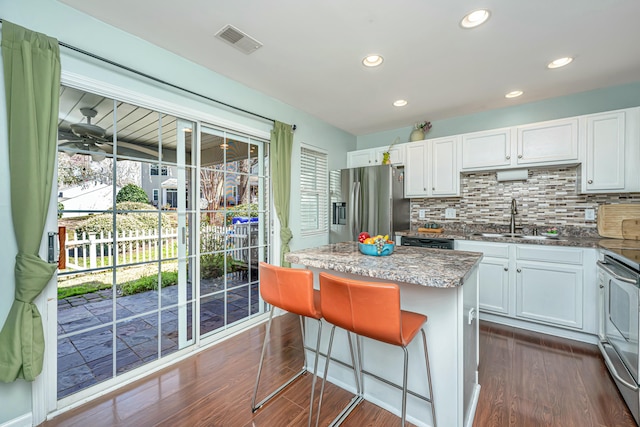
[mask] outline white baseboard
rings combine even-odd
[[[0,424],[0,427],[32,427],[32,413],[28,413],[21,416],[8,421],[4,423]]]

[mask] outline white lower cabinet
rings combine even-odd
[[[500,314],[509,314],[509,259],[500,258],[484,257],[479,268],[480,281],[479,308],[484,311],[492,312]]]
[[[597,331],[596,306],[597,295],[596,272],[597,249],[536,245],[456,240],[456,250],[482,252],[484,256],[479,269],[479,307],[481,312],[492,315],[491,320],[508,324],[529,325],[531,330],[540,330],[539,325],[546,327],[566,329],[595,335]]]
[[[583,271],[582,266],[576,266],[548,263],[539,263],[519,261],[516,268],[516,306],[515,317],[539,321],[551,324],[581,329],[583,322]]]

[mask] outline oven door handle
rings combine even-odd
[[[623,385],[628,388],[634,391],[638,391],[638,386],[630,383],[624,379],[619,375],[607,353],[600,341],[598,341],[598,346],[610,373]]]
[[[605,271],[610,274],[617,280],[622,281],[626,283],[634,284],[635,285],[637,283],[635,279],[633,279],[626,277],[621,276],[616,273],[611,269],[608,266],[608,264],[598,260],[597,265]]]

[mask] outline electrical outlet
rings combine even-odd
[[[451,219],[456,218],[456,209],[452,208],[446,208],[445,211],[445,218],[447,219]]]
[[[426,209],[420,209],[419,212],[419,218],[421,219],[425,219],[426,217]]]
[[[595,220],[595,209],[591,208],[587,208],[589,209],[585,209],[585,220]]]

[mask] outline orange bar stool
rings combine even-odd
[[[263,299],[272,306],[266,329],[252,401],[252,411],[255,412],[273,397],[302,375],[307,372],[303,317],[318,320],[318,331],[310,403],[309,425],[311,425],[318,359],[318,350],[320,346],[322,318],[320,306],[320,296],[319,291],[313,289],[313,273],[309,270],[280,267],[261,262],[259,264],[260,292]],[[266,350],[270,335],[271,328],[275,307],[299,315],[302,335],[303,351],[305,358],[305,362],[301,370],[260,402],[256,404],[256,398]]]
[[[430,403],[433,423],[436,427],[436,421],[426,337],[423,327],[428,316],[400,309],[400,290],[396,284],[361,281],[343,278],[320,272],[321,309],[324,319],[332,325],[322,385],[319,398],[316,427],[319,423],[323,394],[329,365],[334,334],[336,326],[363,337],[402,347],[404,351],[404,363],[402,393],[402,426],[405,426],[406,418],[408,355],[407,346],[421,330],[423,342],[429,393],[429,397],[412,394]],[[333,421],[332,425],[339,425],[349,413],[341,414]],[[362,353],[358,344],[359,373],[362,378]],[[399,388],[396,384],[374,375],[378,379]],[[360,381],[361,393],[364,394],[364,383]],[[356,407],[357,403],[351,407],[349,412]]]

